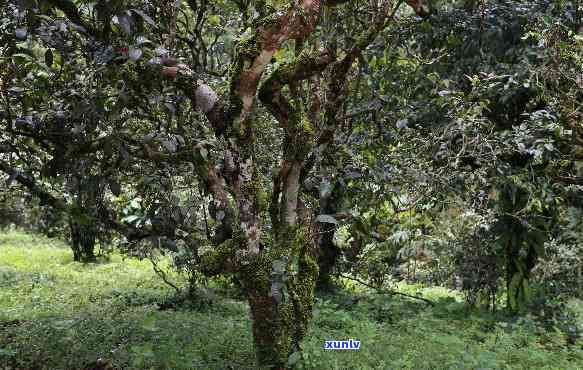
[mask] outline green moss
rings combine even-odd
[[[237,45],[236,49],[235,60],[239,58],[245,58],[252,59],[256,57],[260,52],[260,48],[255,35],[249,36],[243,36]]]
[[[295,338],[297,342],[301,341],[306,334],[308,325],[312,315],[312,309],[314,302],[314,294],[316,281],[318,273],[318,265],[315,258],[311,253],[309,236],[306,235],[305,231],[301,230],[298,234],[295,244],[297,249],[299,249],[299,270],[294,288],[295,299],[294,304],[296,312],[296,329]]]
[[[299,343],[306,333],[311,314],[314,297],[314,289],[318,267],[313,257],[308,253],[310,240],[306,233],[299,227],[283,226],[274,235],[274,240],[258,255],[238,270],[238,276],[246,292],[252,315],[254,338],[256,353],[260,366],[285,366],[289,355],[298,349]],[[250,193],[259,189],[260,176],[256,175],[253,181],[248,183],[244,191]],[[277,282],[284,283],[280,291],[281,299],[276,299],[272,294],[272,285]],[[218,256],[218,260],[209,264],[219,265],[223,259]],[[241,230],[235,230],[235,235],[242,235]],[[282,269],[281,263],[285,264]]]
[[[286,363],[291,342],[291,325],[293,317],[289,303],[278,305],[270,294],[270,284],[269,275],[272,269],[272,263],[276,258],[276,250],[258,257],[255,263],[246,268],[243,274],[244,284],[247,288],[250,306],[252,310],[254,338],[256,353],[259,365],[266,366],[280,366]]]
[[[237,120],[243,108],[243,103],[238,93],[239,88],[241,81],[241,74],[249,63],[256,58],[260,51],[255,35],[250,37],[245,37],[240,40],[236,47],[234,58],[229,68],[230,84],[230,89],[229,104],[227,120],[228,122],[227,127],[230,128],[230,133],[237,133],[241,137],[245,136],[245,132],[240,132],[243,127]]]
[[[259,171],[256,166],[253,167],[252,180],[245,182],[241,185],[241,190],[247,199],[252,199],[257,210],[260,213],[267,209],[268,203],[268,195],[264,188],[263,181],[264,177]],[[244,155],[251,156],[252,153],[244,153]]]
[[[289,304],[279,306],[275,306],[270,297],[252,295],[249,300],[252,312],[253,321],[254,343],[258,362],[261,367],[277,368],[281,368],[286,365],[292,343],[291,329],[292,317],[292,310]]]
[[[268,15],[257,20],[254,25],[256,27],[261,27],[265,28],[277,25],[280,19],[276,13],[275,13]]]
[[[296,104],[292,101],[296,106],[290,119],[290,126],[287,135],[284,150],[286,154],[286,158],[296,160],[300,162],[304,160],[311,150],[314,144],[314,139],[315,131],[309,120],[302,110],[301,108],[301,104]]]
[[[269,196],[267,192],[262,188],[256,193],[256,201],[260,210],[264,210],[268,208],[269,204]]]
[[[305,116],[301,119],[300,124],[300,128],[303,133],[310,138],[311,138],[315,135],[315,131],[310,121]]]
[[[244,196],[248,198],[251,198],[260,188],[260,184],[258,184],[258,181],[255,177],[253,180],[244,182],[241,186],[241,190]]]
[[[230,239],[222,243],[213,250],[200,256],[200,268],[203,273],[208,276],[214,276],[223,273],[226,269],[227,265],[234,257],[234,253],[236,246],[236,240]]]
[[[228,112],[227,119],[228,123],[227,126],[230,134],[234,133],[233,130],[239,131],[238,127],[236,127],[235,122],[237,118],[240,114],[243,108],[243,101],[237,93],[240,82],[240,75],[242,71],[243,67],[242,62],[234,62],[231,66],[231,82],[229,100]]]

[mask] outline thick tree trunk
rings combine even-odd
[[[312,244],[301,236],[289,239],[276,244],[272,250],[259,256],[256,261],[242,269],[240,276],[248,299],[253,325],[253,335],[258,364],[261,368],[280,369],[286,368],[289,356],[299,350],[300,341],[304,338],[312,312],[314,297],[315,280],[318,272],[318,267],[314,257]]]
[[[70,233],[70,242],[71,248],[73,252],[73,257],[74,261],[79,262],[81,261],[81,251],[78,232],[76,228],[73,223],[74,222],[69,221]]]
[[[290,303],[285,303],[279,304],[265,291],[252,290],[248,294],[248,301],[250,306],[253,325],[253,336],[257,359],[259,366],[268,368],[279,369],[285,368],[289,355],[295,351],[296,344],[302,338],[294,338],[292,323],[302,319],[296,316]]]
[[[320,0],[301,0],[270,15],[266,14],[253,32],[238,43],[231,63],[229,101],[224,105],[210,88],[199,83],[187,68],[169,67],[162,70],[163,75],[174,78],[181,89],[186,90],[198,109],[205,113],[218,136],[226,136],[228,145],[224,156],[222,170],[206,159],[197,167],[215,201],[219,223],[232,223],[232,227],[215,240],[215,250],[201,257],[201,271],[210,276],[227,272],[235,272],[248,298],[253,324],[253,333],[258,362],[261,367],[286,368],[289,355],[299,350],[299,343],[305,335],[312,309],[318,268],[313,241],[305,228],[312,222],[298,213],[301,204],[302,174],[309,156],[317,146],[329,144],[337,127],[338,108],[346,96],[346,75],[356,59],[384,27],[391,8],[391,1],[384,0],[377,6],[378,14],[372,18],[374,26],[355,42],[344,58],[333,66],[331,72],[335,81],[330,82],[333,98],[327,103],[326,116],[324,125],[311,122],[301,99],[293,98],[299,83],[324,70],[333,62],[334,56],[327,50],[303,49],[303,42],[315,28],[324,4],[337,5]],[[256,162],[256,130],[254,105],[257,94],[284,131],[282,160],[278,171],[274,171],[271,204],[266,203],[267,195],[263,186],[261,171]],[[279,66],[265,79],[261,79],[277,50],[288,40],[296,40],[296,60]],[[262,226],[265,212],[270,214],[272,238],[265,237],[266,231]],[[226,222],[229,207],[234,209],[232,222]],[[291,100],[281,91],[286,85],[290,87]],[[409,4],[422,10],[418,2],[412,0]]]

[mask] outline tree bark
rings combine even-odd
[[[273,250],[260,256],[257,261],[243,268],[240,277],[248,299],[253,325],[253,335],[258,363],[260,367],[275,369],[286,369],[289,356],[300,349],[300,344],[306,333],[309,321],[311,317],[314,298],[314,287],[318,272],[318,267],[315,261],[313,245],[308,239],[302,230],[298,228],[282,235],[273,247]],[[289,254],[290,249],[297,252],[293,254]]]
[[[83,225],[71,219],[70,218],[69,223],[71,238],[71,246],[73,253],[74,261],[86,263],[96,261],[96,257],[94,252],[94,248],[97,236],[97,233],[93,225]]]

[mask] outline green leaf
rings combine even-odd
[[[130,18],[127,14],[121,14],[117,16],[119,25],[122,31],[127,35],[131,35],[132,31],[131,19]]]
[[[129,215],[129,216],[122,218],[121,222],[132,223],[139,219],[141,217],[137,215]]]
[[[136,61],[139,60],[142,55],[142,50],[138,48],[131,47],[129,50],[129,57],[132,61]]]
[[[287,364],[288,367],[293,367],[301,358],[302,357],[301,352],[298,351],[291,354],[288,359]]]
[[[15,62],[16,63],[21,64],[22,62],[31,61],[34,59],[29,55],[24,53],[16,53],[18,54],[13,54],[12,56]],[[20,59],[22,60],[17,60]]]
[[[143,18],[144,20],[145,21],[153,27],[156,27],[156,23],[145,13],[142,11],[138,9],[132,9],[133,13],[134,12]]]
[[[17,28],[15,31],[15,35],[16,39],[21,40],[25,40],[27,37],[27,30],[24,28]]]
[[[200,154],[203,159],[206,160],[208,155],[208,150],[206,148],[202,147],[200,149]]]
[[[322,184],[321,182],[319,190],[320,192],[320,197],[325,198],[329,197],[332,192],[332,184],[328,181],[322,181]]]
[[[138,199],[132,199],[132,201],[130,203],[130,207],[134,209],[141,209],[141,206]]]
[[[324,214],[322,214],[317,216],[316,221],[322,223],[338,224],[338,222],[333,216]]]
[[[274,260],[272,264],[273,271],[277,273],[283,273],[286,269],[287,262],[284,260]]]
[[[208,17],[208,20],[210,24],[214,26],[218,26],[220,23],[220,16],[215,14]]]

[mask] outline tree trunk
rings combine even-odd
[[[94,252],[94,248],[96,240],[97,233],[95,229],[92,225],[82,225],[70,219],[69,224],[71,236],[71,249],[72,247],[74,261],[81,262],[94,262],[96,259]]]
[[[300,235],[296,238],[290,238],[275,244],[273,250],[262,254],[252,263],[244,267],[240,273],[240,277],[248,299],[253,325],[253,336],[258,364],[261,368],[278,369],[286,369],[289,356],[300,349],[299,345],[305,335],[312,312],[314,297],[315,280],[318,272],[318,267],[313,254],[313,245],[305,238]]]
[[[95,244],[96,240],[96,233],[95,229],[91,226],[83,226],[82,228],[81,241],[81,245],[83,252],[82,262],[96,262],[96,257],[94,251]]]
[[[334,238],[337,227],[335,224],[321,223],[320,232],[320,236],[318,239],[318,257],[319,273],[317,283],[317,288],[321,290],[329,290],[332,286],[332,279],[331,274],[336,264],[337,260],[340,255],[340,249],[334,244]],[[329,195],[320,197],[320,214],[336,214],[340,209],[341,203],[344,193],[338,184],[334,185]]]
[[[530,288],[530,274],[536,263],[537,257],[536,249],[532,246],[528,246],[528,250],[526,258],[520,257],[519,248],[511,240],[507,245],[507,269],[506,273],[507,293],[507,307],[513,313],[525,308],[529,304],[531,299]]]
[[[331,274],[335,266],[341,250],[334,244],[334,235],[336,230],[336,226],[328,226],[323,231],[318,243],[319,249],[318,261],[319,269],[319,273],[317,283],[317,288],[320,290],[330,290],[332,286],[332,278]]]
[[[74,261],[79,262],[81,261],[81,251],[78,232],[77,228],[75,227],[73,222],[69,220],[70,234],[70,238],[71,238],[70,242],[71,248],[73,252],[73,257]]]

